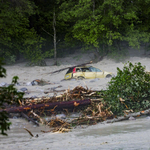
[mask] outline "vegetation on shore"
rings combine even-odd
[[[23,98],[23,93],[19,92],[17,92],[17,89],[13,86],[16,84],[17,84],[18,77],[16,75],[14,78],[13,76],[12,82],[9,86],[5,87],[0,87],[0,109],[5,109],[5,106],[7,106],[14,103],[18,103],[18,100]],[[0,130],[1,134],[6,135],[7,135],[6,132],[9,128],[11,124],[11,122],[9,122],[9,117],[7,112],[5,111],[1,111],[0,114]],[[6,77],[6,69],[2,67],[3,63],[2,64],[2,60],[0,60],[0,78],[2,78]]]
[[[124,66],[123,70],[117,68],[117,73],[116,77],[113,77],[109,83],[107,90],[104,93],[104,102],[106,105],[107,109],[111,110],[112,111],[114,115],[122,115],[128,113],[136,112],[144,110],[150,108],[150,76],[145,70],[145,66],[143,67],[140,62],[135,64],[133,64],[130,62],[129,62]]]
[[[150,32],[149,28],[150,24],[149,18],[150,14],[150,0],[142,1],[144,0],[117,0],[113,1],[105,0],[100,1],[98,0],[78,0],[74,1],[58,0],[45,1],[37,0],[2,0],[0,7],[0,57],[4,58],[6,63],[11,64],[22,57],[27,59],[30,61],[30,65],[46,65],[44,61],[45,58],[55,57],[54,64],[58,65],[57,57],[62,57],[67,54],[74,53],[76,49],[93,50],[98,58],[103,58],[103,56],[108,55],[114,58],[125,55],[129,46],[139,48],[141,44],[149,51],[149,46]]]

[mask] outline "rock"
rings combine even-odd
[[[58,114],[57,113],[56,118],[61,119],[66,119],[66,115],[64,114]]]
[[[36,80],[34,80],[30,83],[33,85],[38,85],[40,83]]]
[[[130,118],[129,116],[129,120],[136,120],[136,118],[135,118],[131,116]]]
[[[81,113],[73,113],[68,117],[73,118],[78,118],[83,114]]]
[[[1,84],[0,82],[0,87],[8,87],[8,84],[4,82],[2,82]]]
[[[28,93],[28,89],[24,87],[20,89],[17,91],[20,92]]]
[[[33,83],[29,82],[25,84],[28,86],[32,86],[32,84]]]
[[[41,80],[38,79],[34,80],[30,83],[34,86],[35,85],[39,85],[43,86],[46,85],[51,84],[51,83],[44,80]]]
[[[20,83],[17,82],[15,85],[16,86],[20,86]]]

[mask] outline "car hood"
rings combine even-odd
[[[111,72],[103,71],[105,75],[110,74],[112,75],[114,73]]]

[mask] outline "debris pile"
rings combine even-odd
[[[71,128],[76,126],[79,125],[93,125],[103,121],[112,122],[114,122],[127,119],[132,116],[134,117],[142,115],[141,114],[141,112],[133,114],[134,115],[126,114],[125,116],[121,117],[114,116],[112,112],[108,109],[111,109],[109,108],[104,107],[106,106],[105,102],[103,99],[103,92],[101,91],[94,91],[90,89],[88,89],[88,87],[85,88],[81,86],[77,86],[72,90],[68,89],[62,94],[51,97],[31,98],[24,98],[19,100],[19,105],[7,106],[6,105],[6,109],[1,109],[0,111],[5,111],[9,113],[9,114],[13,114],[20,113],[20,117],[21,116],[32,122],[38,126],[42,124],[46,125],[50,127],[50,131],[41,131],[44,132],[57,132],[61,133],[70,131]],[[80,112],[80,115],[75,117],[71,117],[71,113],[75,113],[76,112]]]
[[[44,124],[50,126],[50,128],[55,128],[51,131],[55,131],[64,132],[69,131],[71,126],[74,125],[87,124],[87,125],[91,124],[95,124],[100,121],[104,121],[107,117],[111,117],[112,113],[108,110],[103,110],[103,105],[105,105],[101,102],[102,98],[102,95],[97,91],[93,91],[87,87],[85,88],[81,86],[76,86],[73,90],[67,89],[63,94],[54,96],[52,97],[30,98],[24,98],[19,100],[19,105],[14,106],[7,106],[5,110],[5,111],[12,114],[13,113],[20,113],[22,117],[24,117],[30,121],[32,121],[34,124],[39,125],[39,123]],[[76,118],[69,118],[69,114],[72,112],[76,112],[78,111],[82,112],[82,115]],[[62,112],[68,116],[64,119],[60,119],[56,117],[58,113],[62,113]],[[49,120],[44,119],[44,116],[50,116]],[[4,110],[0,110],[0,111],[4,111]]]

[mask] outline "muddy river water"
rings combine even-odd
[[[145,117],[140,118],[135,120],[130,120],[108,124],[99,123],[99,124],[87,127],[86,128],[78,127],[70,132],[66,133],[42,133],[41,130],[47,130],[50,128],[43,126],[37,127],[23,119],[11,119],[10,121],[12,122],[11,129],[8,133],[8,136],[0,136],[0,150],[27,150],[25,149],[32,150],[45,150],[49,149],[54,150],[142,150],[140,149],[146,150],[150,150],[150,117]],[[30,130],[34,135],[38,134],[39,136],[38,138],[32,137],[23,129],[24,127]]]

